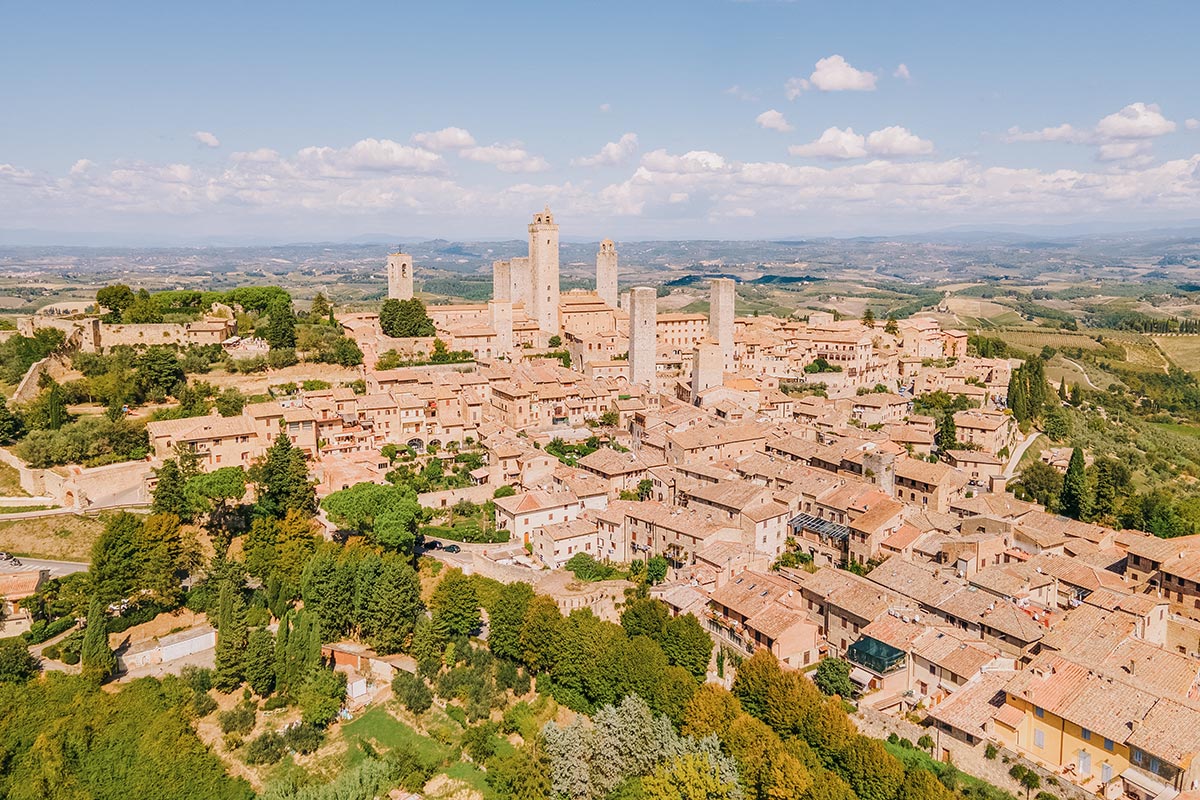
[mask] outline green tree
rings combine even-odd
[[[660,642],[664,637],[671,618],[669,607],[660,599],[647,597],[634,599],[627,603],[621,615],[620,623],[630,637],[642,635]]]
[[[25,427],[21,418],[10,409],[4,396],[0,394],[0,445],[9,445],[15,443],[24,433]]]
[[[270,631],[264,628],[255,628],[248,636],[245,660],[245,678],[250,687],[257,695],[264,697],[272,693],[275,687],[276,676],[275,671],[275,640]]]
[[[0,639],[0,683],[22,683],[33,677],[40,669],[40,660],[31,654],[25,643],[20,637]]]
[[[481,623],[480,608],[473,581],[457,569],[449,569],[435,588],[430,600],[430,607],[435,627],[442,636],[449,638],[467,635],[478,628]]]
[[[696,753],[687,753],[666,761],[657,768],[654,773],[643,780],[643,793],[646,800],[735,800],[742,797],[735,776],[723,775],[716,758],[712,754]]]
[[[104,604],[96,597],[92,602],[88,612],[86,628],[80,654],[81,669],[84,677],[97,682],[103,682],[116,670],[116,658],[108,643],[107,620]]]
[[[152,598],[168,607],[175,607],[182,602],[182,582],[200,562],[199,548],[194,538],[186,534],[181,527],[179,517],[174,514],[152,514],[143,520],[134,541],[140,555],[142,568],[136,588],[149,592]]]
[[[419,676],[401,669],[396,671],[392,683],[393,693],[409,710],[418,715],[423,713],[431,707],[433,698],[432,693],[424,680]]]
[[[162,311],[146,289],[139,289],[133,302],[125,310],[123,314],[123,321],[128,324],[157,324],[163,321]]]
[[[385,335],[396,338],[426,337],[435,335],[436,331],[423,303],[418,299],[414,298],[406,301],[391,299],[385,301],[380,313],[380,326]]]
[[[1075,446],[1073,450],[1063,482],[1059,505],[1062,513],[1075,519],[1086,519],[1090,516],[1091,508],[1091,497],[1085,470],[1085,461],[1083,447]]]
[[[332,308],[327,299],[323,293],[318,292],[314,297],[311,303],[310,310],[310,317],[316,320],[323,320],[332,312]]]
[[[647,581],[650,585],[655,585],[662,582],[666,577],[668,568],[668,564],[665,558],[661,555],[657,555],[652,557],[648,560],[646,573]]]
[[[489,625],[488,636],[489,649],[498,657],[518,661],[522,659],[521,633],[530,604],[534,598],[533,588],[522,580],[502,585],[496,595],[496,599],[488,608]]]
[[[1058,396],[1061,401],[1065,402],[1068,398],[1068,392],[1065,379],[1065,373],[1061,378],[1058,390]]]
[[[164,459],[163,465],[154,471],[157,481],[153,494],[151,508],[156,513],[173,513],[181,519],[191,519],[191,510],[184,492],[185,480],[179,468],[178,462],[173,458]]]
[[[347,682],[346,673],[320,668],[313,671],[297,698],[303,721],[322,729],[330,724],[337,716],[345,699]]]
[[[400,555],[389,555],[383,561],[382,569],[373,584],[371,595],[362,624],[363,634],[379,654],[387,654],[401,652],[413,630],[417,615],[423,612],[418,578],[410,563]]]
[[[934,745],[934,740],[928,734],[924,734],[919,737],[916,743],[918,747],[919,747],[930,752],[931,756],[933,755]]]
[[[940,417],[936,435],[937,445],[940,451],[944,452],[957,446],[957,430],[953,412],[947,412]]]
[[[142,522],[138,517],[127,512],[121,512],[109,518],[103,531],[93,545],[89,573],[92,577],[93,595],[105,605],[130,597],[144,569],[144,558],[138,547],[138,538],[141,534]]]
[[[848,662],[839,658],[830,657],[821,660],[814,674],[814,683],[825,695],[837,695],[851,700],[856,694],[855,688],[849,677],[850,671],[850,666]]]
[[[218,412],[222,417],[235,417],[241,415],[246,403],[246,397],[235,387],[228,387],[221,392],[215,399],[215,405]]]
[[[1040,776],[1032,770],[1027,770],[1021,777],[1019,781],[1020,785],[1026,790],[1026,800],[1029,800],[1031,792],[1040,788],[1041,783]]]
[[[292,348],[296,347],[296,317],[289,298],[279,297],[271,301],[267,309],[268,320],[261,333],[262,337],[266,340],[271,349]]]
[[[869,328],[874,328],[876,321],[875,316],[872,310],[868,307],[865,311],[862,318],[862,324]]]
[[[230,693],[243,683],[245,674],[248,637],[246,624],[245,607],[240,588],[228,577],[222,580],[220,585],[218,626],[213,685],[221,692]]]
[[[660,642],[669,664],[683,668],[698,681],[703,681],[708,669],[714,644],[712,639],[692,613],[675,617],[668,622],[665,633]]]
[[[1083,402],[1083,397],[1081,388],[1078,383],[1074,383],[1071,388],[1069,397],[1069,401],[1071,405],[1077,408],[1081,406]]]
[[[530,602],[528,612],[521,630],[520,642],[523,653],[522,660],[534,673],[539,673],[552,667],[554,662],[554,644],[563,622],[562,615],[553,599],[543,595],[538,595]]]
[[[1097,518],[1107,520],[1114,518],[1118,511],[1120,498],[1128,493],[1131,481],[1131,471],[1125,463],[1115,458],[1104,457],[1096,459],[1093,466],[1095,477],[1094,485],[1093,512]]]
[[[486,778],[488,784],[499,797],[515,800],[550,800],[550,784],[544,759],[534,745],[530,744],[513,750],[510,754],[494,758],[488,762]]]
[[[1034,461],[1022,467],[1019,479],[1016,484],[1026,499],[1031,499],[1045,506],[1052,511],[1057,509],[1059,505],[1059,497],[1063,487],[1063,475],[1052,467],[1040,461]]]
[[[103,287],[97,291],[96,300],[98,305],[108,310],[109,321],[119,321],[122,317],[125,310],[135,302],[135,294],[128,285],[120,284],[115,284]]]
[[[134,368],[134,383],[141,395],[158,398],[165,397],[180,383],[187,380],[178,357],[173,351],[163,346],[151,346],[135,357],[133,364]]]
[[[281,518],[290,510],[294,509],[311,514],[316,510],[315,486],[309,479],[307,465],[303,452],[292,445],[287,435],[281,432],[260,463],[253,468],[251,475],[257,485],[259,510],[266,515]]]
[[[894,336],[899,336],[898,322],[894,314],[889,314],[887,318],[884,330],[887,334]]]

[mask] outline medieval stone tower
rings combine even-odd
[[[559,228],[547,206],[543,212],[536,213],[529,227],[529,266],[531,295],[528,299],[514,297],[514,300],[525,300],[527,304],[527,313],[543,330],[557,335],[559,326]]]
[[[412,257],[405,253],[397,252],[389,255],[387,259],[388,299],[411,300],[414,294],[413,267]]]
[[[732,360],[734,348],[735,282],[727,278],[719,278],[712,281],[711,286],[709,320],[709,338],[719,344],[726,357],[727,363]]]
[[[655,288],[645,287],[636,287],[630,291],[629,365],[631,383],[644,385],[652,390],[656,390],[656,380],[657,294]]]
[[[618,257],[613,240],[606,239],[601,242],[596,261],[596,293],[602,301],[612,308],[617,308],[618,302]]]

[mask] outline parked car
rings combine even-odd
[[[444,551],[452,554],[456,554],[461,552],[461,547],[455,544],[451,544],[444,547]]]
[[[426,548],[431,549],[441,549],[443,545],[439,540],[434,539],[430,539],[425,541]]]

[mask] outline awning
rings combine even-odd
[[[1158,778],[1136,767],[1130,766],[1119,776],[1126,782],[1132,784],[1155,798],[1166,797],[1175,797],[1178,793],[1174,787],[1163,782]]]
[[[856,667],[850,671],[849,676],[850,680],[856,684],[866,688],[874,677],[871,673],[864,669]]]

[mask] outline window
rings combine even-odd
[[[1105,762],[1101,767],[1101,778],[1102,782],[1106,783],[1112,780],[1113,774],[1112,766]]]
[[[1106,751],[1112,752],[1114,749],[1114,744],[1112,740],[1105,738],[1104,743],[1104,747]]]
[[[1044,717],[1044,709],[1035,705],[1034,712],[1035,716],[1040,719]]]
[[[1044,732],[1041,730],[1034,730],[1034,746],[1040,749],[1044,748],[1045,743],[1044,738]]]
[[[1091,741],[1091,732],[1089,729],[1083,728],[1081,733],[1083,741]]]

